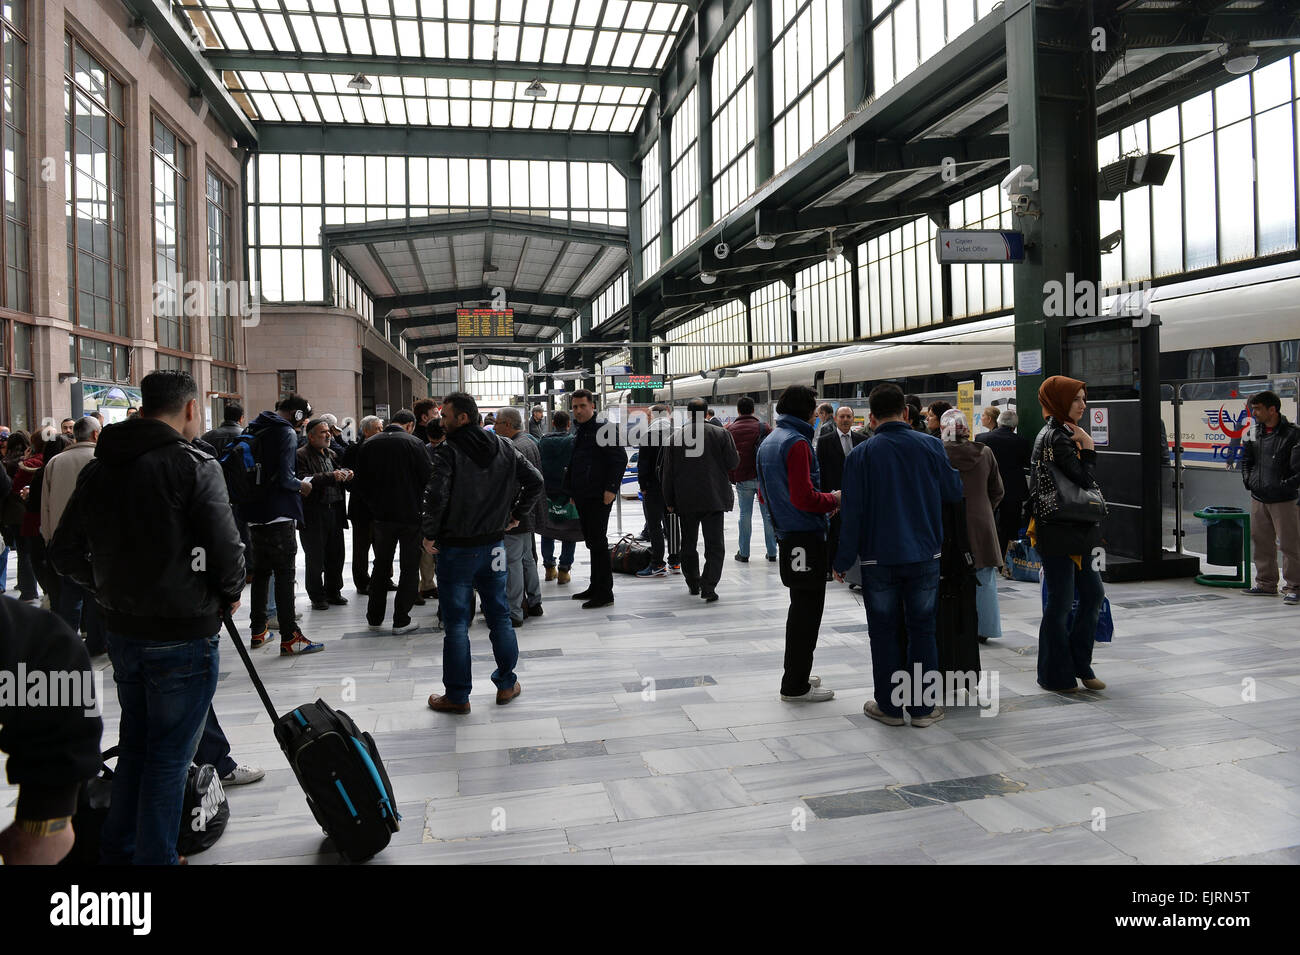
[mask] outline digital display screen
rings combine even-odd
[[[613,388],[633,388],[662,389],[666,387],[664,376],[660,374],[630,374],[613,376]]]
[[[460,341],[471,342],[502,341],[514,341],[514,326],[513,309],[500,310],[487,308],[476,308],[472,309],[460,308],[457,312],[457,336]]]

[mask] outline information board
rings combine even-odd
[[[472,309],[460,308],[456,311],[457,319],[457,341],[469,343],[514,341],[514,326],[513,309],[476,308]]]
[[[971,230],[939,230],[935,246],[937,261],[942,264],[951,263],[1015,263],[1024,261],[1024,234],[1017,231]]]
[[[662,389],[666,387],[664,376],[660,374],[628,374],[613,376],[612,386],[614,389],[635,388]]]

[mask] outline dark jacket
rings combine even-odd
[[[841,507],[842,523],[838,552],[834,559],[834,570],[843,573],[857,560],[867,564],[893,565],[923,562],[939,558],[943,539],[942,504],[962,501],[963,489],[959,474],[952,468],[940,440],[912,430],[904,421],[888,421],[878,427],[873,437],[857,446],[845,461]]]
[[[1069,479],[1084,488],[1097,487],[1094,471],[1097,456],[1095,450],[1079,449],[1064,425],[1049,416],[1036,441],[1031,457],[1031,476],[1037,469],[1039,460],[1056,463]],[[1052,521],[1034,517],[1035,545],[1041,556],[1088,556],[1101,540],[1100,524]],[[1031,479],[1031,497],[1033,488]]]
[[[533,513],[545,487],[541,473],[531,465],[509,440],[473,424],[456,429],[434,452],[433,468],[424,492],[422,526],[423,536],[443,547],[475,547],[500,541],[510,520],[526,521]]]
[[[1300,481],[1300,429],[1280,415],[1278,425],[1266,434],[1262,425],[1256,423],[1256,439],[1244,443],[1240,468],[1244,484],[1254,499],[1266,503],[1277,503],[1296,500]]]
[[[102,429],[94,458],[83,470],[50,545],[49,556],[57,572],[70,577],[94,593],[110,630],[141,639],[169,641],[210,637],[220,630],[223,609],[239,600],[245,581],[245,560],[221,468],[213,458],[186,442],[181,435],[162,421],[138,416]]]
[[[303,500],[304,514],[307,519],[312,519],[323,514],[327,509],[343,500],[343,491],[341,485],[335,480],[334,475],[337,465],[334,451],[327,447],[318,452],[309,445],[298,449],[296,456],[296,476],[301,479],[311,474],[311,493]]]
[[[356,497],[361,495],[371,520],[415,524],[420,520],[421,496],[429,479],[432,466],[426,445],[399,425],[389,425],[384,431],[365,440],[358,454]]]
[[[547,514],[547,496],[543,493],[538,495],[534,507],[519,524],[515,529],[506,532],[512,534],[520,534],[540,532],[545,525]],[[538,441],[526,432],[521,431],[511,440],[518,452],[541,474],[541,461]]]
[[[725,428],[708,424],[694,425],[689,422],[674,432],[671,445],[662,452],[661,482],[665,504],[680,513],[706,513],[731,510],[734,503],[734,491],[728,475],[740,462],[732,436]]]
[[[237,422],[225,421],[219,426],[202,435],[201,440],[213,448],[213,456],[219,459],[228,444],[243,433],[243,429]]]
[[[270,473],[270,485],[261,499],[241,505],[241,516],[250,524],[265,524],[280,518],[291,518],[299,525],[303,520],[303,504],[300,488],[301,482],[296,478],[298,436],[290,423],[274,411],[264,411],[250,425],[247,432],[258,437],[257,459],[263,466],[263,474]]]
[[[1004,497],[1004,489],[993,451],[980,443],[965,440],[958,442],[943,442],[951,465],[961,474],[965,501],[966,547],[972,555],[975,568],[1001,567],[1002,561],[994,512]]]
[[[833,428],[830,433],[822,434],[817,438],[816,447],[821,476],[821,490],[826,491],[840,490],[843,485],[843,472],[845,457],[838,428]],[[852,449],[868,437],[851,429],[849,433]]]
[[[0,694],[0,750],[8,754],[6,769],[9,782],[19,787],[15,818],[45,820],[74,814],[80,783],[99,771],[102,721],[90,708],[88,699],[58,700],[63,705],[21,705],[29,701]],[[65,685],[69,676],[75,679],[78,694],[95,693],[90,660],[82,640],[57,615],[13,600],[0,600],[0,672],[18,677],[20,664],[26,674],[45,673],[48,686]],[[24,693],[30,685],[26,679],[12,687]]]
[[[638,448],[637,461],[637,469],[638,485],[642,491],[660,491],[660,462],[665,449],[671,441],[673,426],[671,420],[666,416],[652,420],[646,428],[642,442]]]
[[[975,441],[987,445],[992,449],[1005,492],[1003,507],[1014,507],[1017,513],[1028,496],[1027,472],[1032,452],[1032,442],[1009,427],[1001,426],[976,436]]]
[[[541,468],[545,483],[546,495],[557,496],[563,494],[566,474],[570,461],[575,440],[572,432],[557,432],[553,431],[544,435],[539,443],[539,449]]]
[[[565,491],[576,500],[600,500],[605,492],[619,493],[627,461],[627,454],[624,448],[617,444],[619,429],[607,425],[606,421],[594,415],[584,424],[578,424],[574,431],[574,443],[570,460]],[[611,443],[601,443],[607,439]]]
[[[731,434],[739,459],[739,464],[730,473],[729,478],[733,484],[755,479],[757,475],[756,454],[758,446],[771,430],[752,414],[739,416],[726,426],[726,430]]]
[[[545,418],[541,420],[533,420],[530,412],[527,427],[527,433],[539,441],[543,436],[544,432]]]

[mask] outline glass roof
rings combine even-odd
[[[186,11],[208,50],[250,51],[289,56],[299,53],[384,56],[508,63],[544,63],[603,68],[662,69],[688,8],[682,3],[653,0],[367,0],[179,0],[174,6]]]
[[[242,70],[224,72],[224,82],[252,120],[265,122],[350,123],[397,125],[552,129],[572,131],[632,132],[650,95],[649,89],[585,84],[548,84],[548,97],[537,101],[523,95],[528,84],[502,81],[383,76],[376,76],[369,91],[349,89],[347,74],[299,73]]]

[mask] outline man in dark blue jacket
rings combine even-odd
[[[963,501],[963,486],[939,439],[912,430],[907,420],[905,396],[896,384],[884,383],[870,393],[871,420],[874,436],[851,451],[844,464],[841,537],[833,568],[839,581],[855,562],[860,562],[873,665],[875,699],[864,704],[864,714],[888,725],[903,725],[901,699],[905,700],[914,726],[923,727],[943,718],[943,709],[922,692],[939,676],[935,623],[943,535],[942,503]],[[899,687],[902,664],[898,644],[900,604],[908,635],[907,669]]]
[[[262,465],[264,490],[257,498],[240,507],[248,522],[252,547],[251,646],[256,649],[269,641],[267,605],[270,578],[274,573],[277,614],[280,621],[291,623],[281,629],[280,652],[282,656],[316,652],[324,649],[322,644],[308,641],[295,621],[294,604],[297,543],[295,530],[304,523],[302,498],[311,493],[311,484],[296,478],[298,436],[311,411],[308,401],[299,395],[291,395],[278,402],[275,411],[262,412],[247,429],[257,438],[256,461]]]

